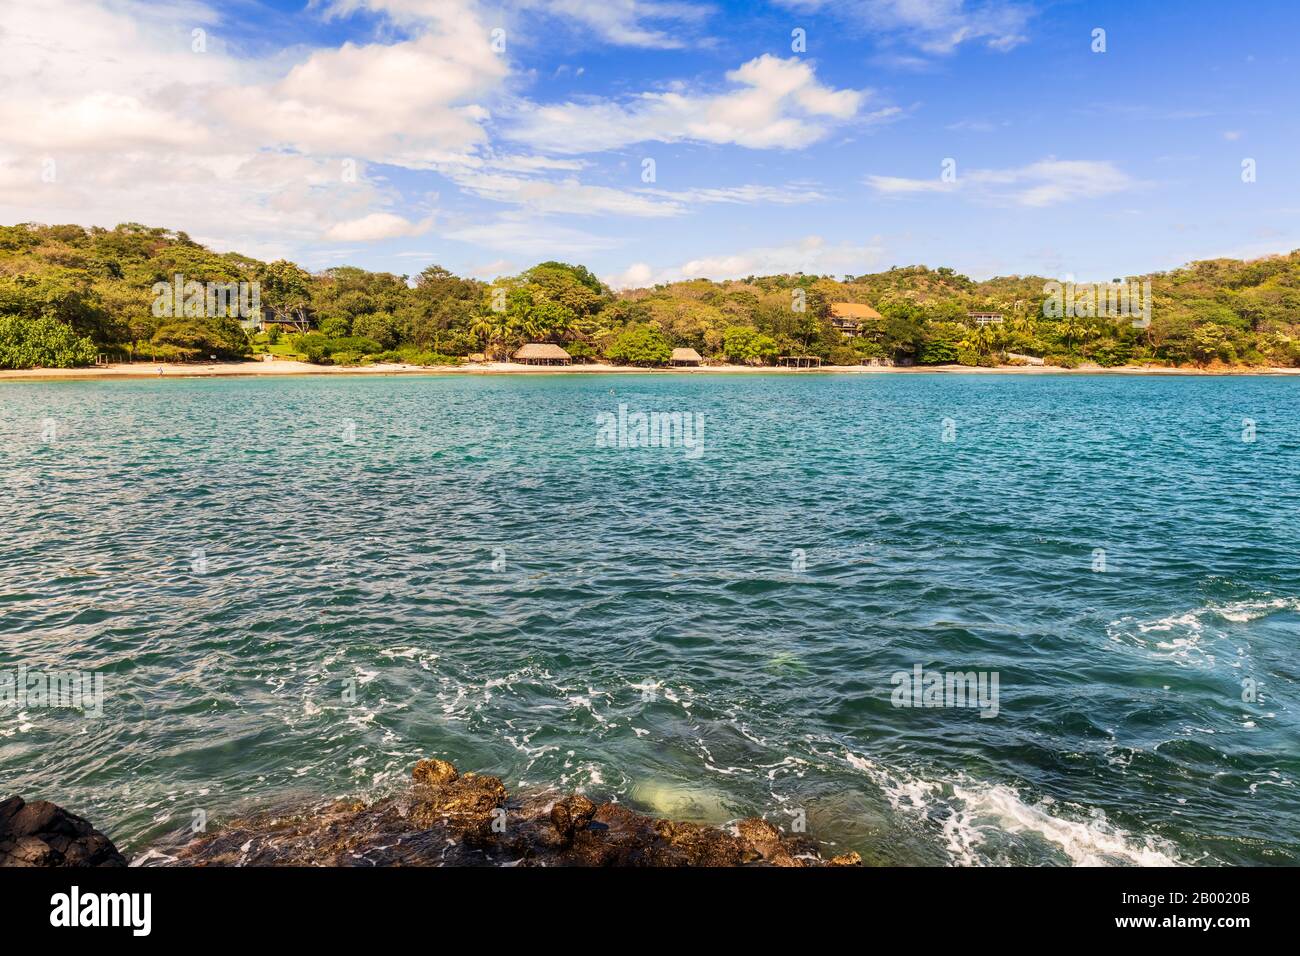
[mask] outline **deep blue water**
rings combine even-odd
[[[807,375],[373,377],[0,384],[0,669],[82,669],[105,674],[104,717],[0,703],[0,791],[52,799],[88,817],[131,852],[189,825],[197,808],[214,821],[273,800],[377,795],[399,788],[416,758],[437,755],[521,787],[580,789],[669,815],[719,823],[758,813],[876,861],[899,863],[1300,863],[1300,382],[1276,378],[811,374]],[[891,675],[914,668],[998,675],[998,710],[893,707]],[[702,449],[600,447],[595,417],[631,410],[702,414]]]

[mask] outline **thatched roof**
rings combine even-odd
[[[572,357],[559,345],[548,343],[529,343],[522,346],[513,356],[516,360],[537,359],[569,359]]]
[[[674,348],[671,357],[672,362],[682,361],[701,362],[702,358],[698,352],[691,348]]]
[[[832,317],[860,320],[873,320],[882,318],[881,314],[869,305],[859,303],[841,302],[830,303]]]

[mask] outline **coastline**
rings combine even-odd
[[[0,370],[0,381],[98,381],[185,378],[380,375],[556,375],[577,374],[704,375],[712,374],[853,375],[899,374],[1062,375],[1168,376],[1300,376],[1300,368],[1274,367],[1236,367],[1176,368],[1149,366],[1083,366],[1072,369],[1042,366],[1003,366],[990,368],[955,365],[927,366],[823,366],[817,369],[796,369],[766,366],[723,365],[698,367],[648,368],[597,363],[566,366],[532,366],[511,362],[495,362],[442,366],[419,366],[400,364],[379,364],[368,366],[324,366],[293,360],[196,363],[119,363],[81,368],[27,369]]]
[[[300,806],[274,806],[200,832],[180,830],[129,859],[93,823],[51,802],[12,796],[0,802],[0,867],[251,866],[542,866],[591,867],[770,866],[792,868],[862,866],[861,855],[852,851],[837,854],[801,833],[787,831],[761,817],[749,817],[718,827],[648,815],[613,801],[597,802],[580,793],[537,792],[511,795],[497,776],[460,771],[451,763],[434,757],[416,762],[406,790],[372,803],[346,799]]]

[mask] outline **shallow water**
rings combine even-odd
[[[197,809],[213,820],[280,799],[379,795],[400,787],[416,758],[436,755],[502,777],[508,787],[580,789],[674,816],[716,822],[761,813],[880,863],[1300,863],[1299,538],[1300,383],[1270,378],[815,376],[452,376],[0,384],[0,670],[90,670],[105,674],[104,717],[0,702],[0,791],[52,799],[88,817],[130,852],[190,825]],[[916,667],[998,674],[997,716],[968,707],[895,708],[891,675]],[[627,409],[703,414],[702,449],[599,447],[596,415]],[[1263,700],[1241,699],[1250,678]]]

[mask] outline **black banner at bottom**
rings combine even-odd
[[[216,944],[223,941],[361,943],[438,926],[459,932],[552,943],[575,932],[585,935],[606,925],[621,932],[686,933],[688,938],[735,931],[818,936],[819,930],[861,933],[903,931],[920,945],[933,932],[935,945],[949,947],[966,931],[983,933],[989,942],[1008,934],[1047,931],[1067,940],[1134,937],[1149,941],[1198,935],[1228,943],[1258,930],[1278,932],[1289,922],[1281,913],[1293,875],[1282,869],[1018,869],[630,870],[513,868],[489,869],[253,869],[177,868],[0,870],[0,916],[6,947],[30,936],[87,940],[93,935],[125,944]]]

